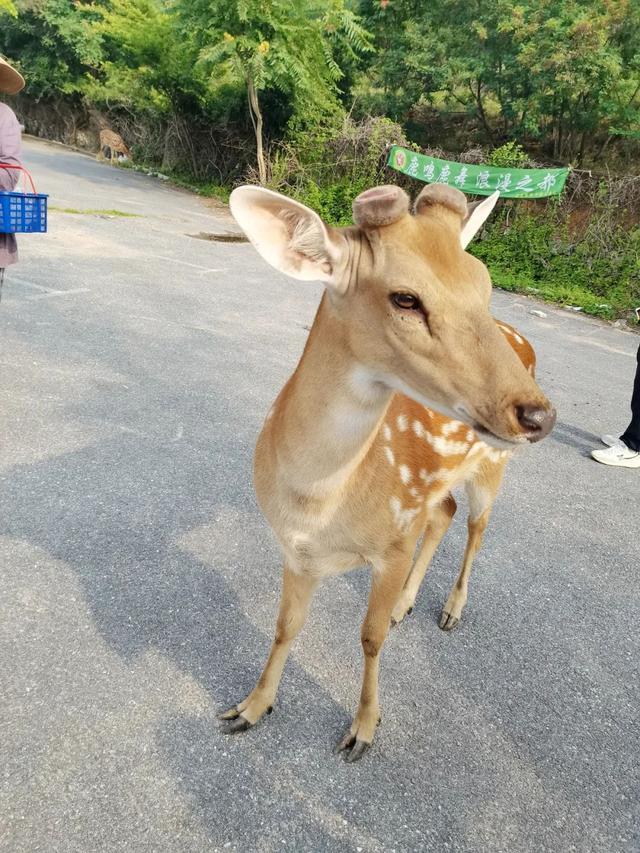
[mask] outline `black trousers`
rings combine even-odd
[[[640,348],[639,346],[637,357],[637,366],[631,403],[632,417],[631,421],[626,431],[621,437],[622,441],[632,450],[640,453]]]

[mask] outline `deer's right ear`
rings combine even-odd
[[[232,214],[260,255],[275,268],[292,277],[300,280],[321,281],[339,288],[339,274],[346,256],[346,244],[344,238],[337,233],[332,234],[318,215],[313,211],[295,200],[261,187],[248,185],[235,188],[230,197],[230,206]]]

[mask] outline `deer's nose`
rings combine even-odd
[[[542,439],[548,435],[554,427],[557,415],[555,409],[551,407],[547,408],[528,405],[516,405],[515,410],[517,421],[530,442],[536,442]]]

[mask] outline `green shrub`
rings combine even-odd
[[[513,168],[525,168],[529,162],[529,157],[522,147],[522,146],[512,141],[510,141],[497,148],[493,149],[490,154],[488,164],[496,167]]]
[[[640,228],[625,229],[611,222],[604,229],[595,217],[580,235],[571,235],[558,204],[552,203],[537,214],[518,212],[508,208],[485,230],[482,239],[471,245],[471,252],[486,263],[496,284],[504,289],[528,293],[557,303],[580,307],[589,313],[606,318],[627,315],[632,318],[634,308],[640,305]]]

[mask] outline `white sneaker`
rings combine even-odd
[[[601,438],[602,443],[609,447],[624,445],[620,438],[611,434],[604,434]]]
[[[594,459],[599,462],[607,465],[631,468],[640,468],[640,453],[632,450],[623,444],[616,444],[604,450],[593,450],[591,454]]]

